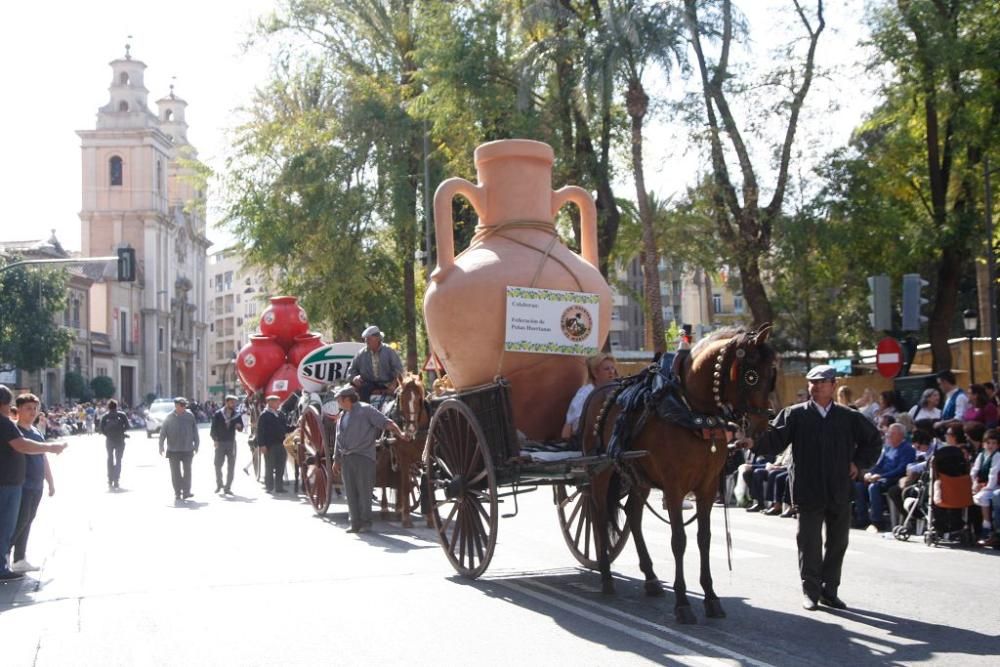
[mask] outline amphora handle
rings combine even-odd
[[[472,205],[481,218],[481,198],[484,193],[484,187],[475,185],[463,178],[453,177],[442,182],[437,188],[434,198],[434,218],[436,235],[437,263],[436,269],[431,273],[431,279],[437,282],[441,281],[454,265],[455,256],[454,249],[454,223],[452,215],[452,202],[454,197],[459,194],[463,195]]]
[[[597,226],[597,215],[595,203],[589,192],[578,186],[566,186],[552,193],[552,205],[551,214],[553,219],[566,202],[572,202],[578,206],[581,216],[581,256],[596,269],[598,267]]]

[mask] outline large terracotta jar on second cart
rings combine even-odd
[[[260,332],[265,335],[273,336],[286,352],[292,347],[295,337],[308,332],[308,319],[305,311],[297,302],[297,298],[290,296],[278,296],[270,298],[270,305],[263,311],[260,321]]]
[[[437,264],[425,295],[424,305],[429,341],[458,389],[485,384],[502,374],[510,383],[516,428],[535,440],[558,438],[568,404],[585,378],[584,358],[564,355],[504,352],[506,325],[506,286],[521,286],[599,294],[598,346],[602,346],[608,335],[612,303],[611,290],[597,268],[596,209],[592,197],[583,189],[572,185],[553,192],[551,181],[554,152],[547,144],[526,140],[502,140],[481,145],[475,152],[478,185],[456,177],[442,182],[435,195],[434,210],[437,244]],[[470,202],[480,217],[480,226],[470,247],[455,257],[451,200],[460,194]],[[581,256],[570,250],[558,238],[553,219],[562,206],[571,202],[581,210]]]

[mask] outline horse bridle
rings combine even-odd
[[[748,351],[737,341],[745,340],[753,342],[760,332],[752,330],[740,336],[736,336],[721,348],[716,358],[713,374],[713,395],[714,401],[721,415],[733,421],[745,422],[749,416],[769,417],[771,413],[769,408],[751,406],[746,398],[747,394],[757,391],[761,378],[756,368],[742,368]],[[725,383],[739,382],[741,402],[738,406],[724,403],[722,399]],[[732,363],[724,370],[725,359],[731,347],[735,347]]]

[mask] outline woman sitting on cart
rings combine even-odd
[[[613,355],[601,353],[587,358],[586,363],[588,374],[588,382],[579,389],[570,403],[561,435],[566,440],[574,439],[578,432],[579,425],[586,399],[595,388],[613,381],[619,376]]]

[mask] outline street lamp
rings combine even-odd
[[[974,355],[974,345],[973,336],[977,333],[978,317],[978,312],[974,309],[966,309],[963,313],[963,322],[965,330],[968,336],[969,346],[969,360],[970,384],[975,384]]]

